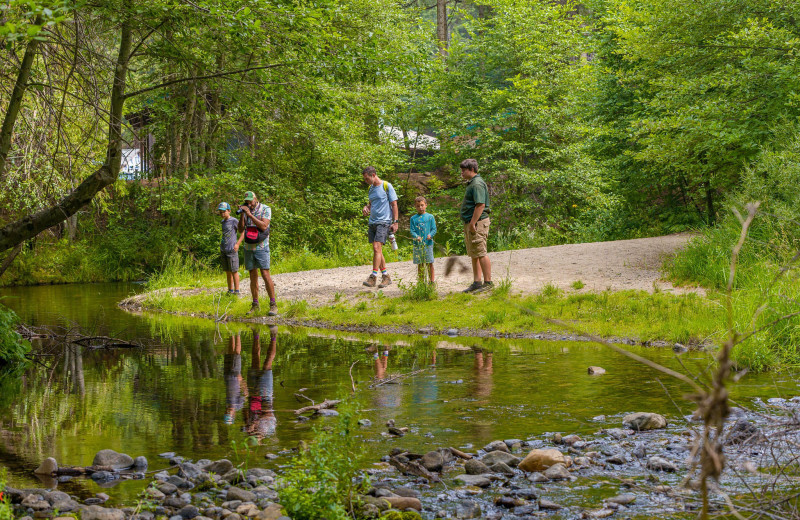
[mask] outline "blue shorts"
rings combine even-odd
[[[434,261],[434,249],[433,244],[426,245],[423,243],[414,243],[413,248],[413,256],[412,254],[414,264],[432,264]]]
[[[270,252],[268,244],[264,249],[251,250],[245,249],[244,254],[244,263],[247,271],[251,271],[255,269],[270,270]]]

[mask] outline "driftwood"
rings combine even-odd
[[[473,458],[473,454],[466,453],[455,448],[451,447],[450,446],[450,451],[456,456],[460,458],[465,460],[469,460]]]
[[[388,461],[391,465],[399,470],[402,474],[421,477],[426,479],[430,482],[439,482],[440,478],[436,475],[428,470],[416,461],[410,461],[407,463],[402,462],[397,457],[393,457]]]
[[[318,412],[319,410],[333,408],[341,402],[341,400],[326,400],[321,403],[314,405],[303,407],[294,411],[297,416],[310,411]]]

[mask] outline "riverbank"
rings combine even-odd
[[[441,518],[528,518],[532,515],[565,518],[650,517],[691,518],[701,506],[701,496],[691,454],[700,440],[701,427],[691,415],[664,416],[647,412],[586,418],[598,426],[595,433],[581,436],[565,432],[551,432],[531,437],[520,431],[520,438],[496,440],[482,447],[439,445],[432,437],[424,454],[403,447],[423,432],[393,422],[375,427],[369,420],[328,409],[311,417],[326,433],[313,444],[272,454],[259,445],[247,450],[275,467],[269,470],[253,459],[236,464],[227,459],[193,461],[190,454],[161,453],[165,469],[147,473],[148,461],[104,449],[95,456],[93,468],[63,468],[50,458],[36,470],[45,478],[79,478],[79,470],[88,471],[91,479],[112,485],[121,479],[150,479],[136,502],[120,503],[113,498],[113,490],[82,498],[51,489],[5,489],[18,518],[69,518],[78,513],[83,520],[151,520],[155,518],[287,520],[291,518],[311,518],[315,512],[330,511],[330,518],[384,518],[388,519]],[[791,444],[797,433],[786,425],[785,418],[796,411],[800,398],[753,402],[754,410],[735,408],[721,439],[727,469],[710,493],[711,511],[764,509],[778,514],[793,481],[779,470],[792,462]],[[353,478],[333,495],[324,495],[320,488],[332,483],[316,482],[316,489],[303,488],[298,475],[337,474],[338,466],[351,457],[358,462],[342,476]],[[357,442],[378,442],[387,450],[381,460],[364,460],[357,455]],[[756,489],[771,484],[771,503],[749,495],[748,489]],[[341,451],[322,455],[334,442]]]

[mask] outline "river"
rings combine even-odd
[[[587,434],[612,424],[618,427],[624,413],[640,411],[658,412],[677,422],[693,410],[683,396],[689,389],[676,381],[599,345],[589,343],[475,339],[463,337],[371,336],[287,327],[274,329],[155,314],[133,315],[117,308],[118,301],[142,289],[134,284],[91,284],[0,289],[3,303],[16,311],[25,324],[81,328],[88,333],[140,340],[149,345],[140,349],[92,350],[77,347],[61,348],[55,355],[40,357],[18,382],[4,386],[0,401],[0,466],[6,466],[12,487],[39,487],[56,483],[39,481],[32,471],[44,458],[53,456],[63,465],[90,465],[96,451],[106,448],[148,458],[151,470],[169,466],[161,452],[176,452],[191,459],[249,458],[248,464],[274,468],[288,464],[289,450],[313,436],[313,428],[335,417],[298,422],[293,410],[310,403],[294,395],[299,392],[316,402],[350,395],[352,380],[358,385],[359,416],[373,423],[359,431],[368,460],[377,460],[397,444],[423,452],[443,446],[479,447],[495,439],[534,438],[553,432]],[[758,398],[795,396],[798,388],[791,373],[748,375],[732,390],[732,397],[744,404]],[[627,348],[676,370],[701,375],[713,361],[710,355],[702,352],[674,353],[671,349]],[[88,478],[59,483],[59,489],[85,497],[102,489]],[[145,481],[114,481],[113,499],[122,503],[140,491]],[[401,440],[385,436],[385,423],[390,419],[412,431]],[[370,389],[372,379],[422,370],[418,374]],[[242,446],[251,435],[260,439],[260,445],[249,451]],[[605,376],[587,375],[588,365],[605,367]],[[263,457],[268,453],[280,455],[272,461]]]

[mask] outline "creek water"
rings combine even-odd
[[[478,448],[495,439],[534,438],[553,432],[588,434],[604,427],[619,427],[623,414],[638,411],[658,412],[677,422],[694,409],[683,397],[688,387],[603,346],[581,342],[556,342],[438,337],[345,334],[312,329],[221,324],[160,314],[134,315],[116,308],[119,301],[142,288],[132,284],[95,284],[0,289],[4,304],[14,309],[25,324],[82,328],[84,332],[146,341],[149,346],[139,349],[94,350],[64,346],[50,356],[42,357],[18,380],[0,384],[0,466],[7,467],[10,485],[17,487],[56,485],[36,478],[32,470],[46,457],[55,457],[61,465],[90,465],[96,451],[106,448],[149,459],[151,471],[170,465],[158,454],[171,451],[193,460],[227,458],[262,467],[280,467],[290,462],[290,449],[314,436],[314,427],[337,419],[323,418],[298,423],[293,410],[310,403],[294,396],[298,392],[318,402],[351,394],[351,375],[358,387],[359,417],[373,422],[359,431],[367,465],[398,446],[422,452],[444,446]],[[732,390],[732,398],[746,404],[756,398],[791,397],[799,393],[791,373],[747,375]],[[679,355],[668,349],[626,348],[664,365],[689,374],[703,374],[713,361],[709,354],[693,351]],[[111,495],[115,502],[131,501],[146,481],[116,481]],[[58,488],[84,497],[101,490],[99,485],[86,478],[58,483]],[[387,438],[385,423],[390,419],[412,430],[404,438]],[[395,383],[368,388],[373,379],[422,370]],[[589,376],[586,370],[593,364],[607,369],[605,376]],[[254,435],[260,445],[247,449],[244,440]],[[265,459],[267,452],[280,455],[274,460]]]

